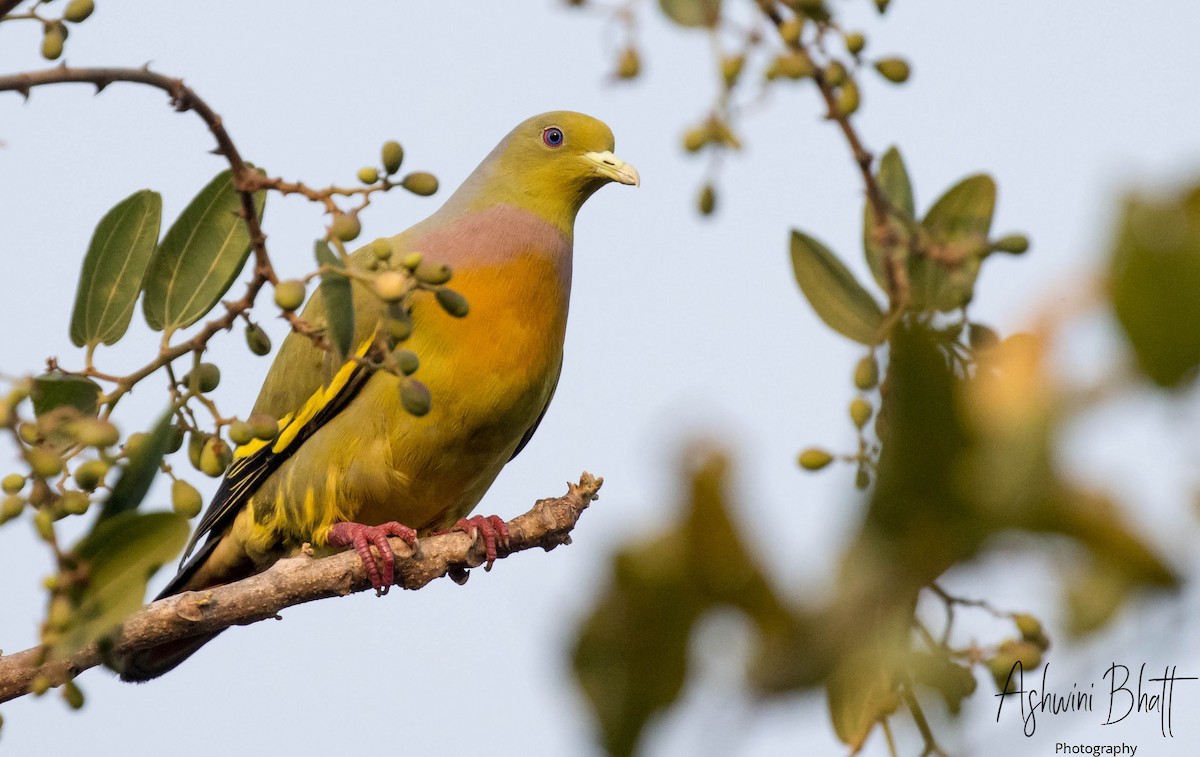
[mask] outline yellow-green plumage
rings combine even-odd
[[[612,155],[613,139],[607,125],[579,113],[553,112],[531,118],[512,130],[436,214],[391,239],[395,265],[410,251],[453,268],[452,288],[465,296],[471,307],[467,318],[453,318],[427,296],[412,305],[413,334],[403,345],[421,358],[417,377],[431,390],[432,411],[418,419],[401,406],[398,378],[385,372],[363,375],[294,333],[284,341],[253,410],[283,419],[281,436],[270,453],[239,450],[239,462],[250,466],[269,456],[274,470],[264,477],[237,477],[237,462],[197,530],[208,539],[163,594],[209,587],[258,572],[307,543],[324,547],[335,522],[373,525],[396,520],[424,533],[449,527],[474,508],[501,469],[530,436],[552,396],[560,373],[570,291],[573,221],[582,203],[599,187],[612,180],[636,184],[637,173]],[[129,659],[124,678],[143,681],[172,668],[208,639],[148,651]],[[354,284],[356,344],[369,345],[384,308],[380,300],[362,284]],[[323,306],[318,292],[302,313],[305,320],[321,320]],[[336,409],[336,413],[319,425],[309,419]],[[561,145],[552,145],[551,128],[561,132]],[[353,254],[361,261],[372,253],[364,249]]]

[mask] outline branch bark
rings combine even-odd
[[[263,573],[234,583],[198,592],[188,592],[156,601],[126,621],[111,648],[115,654],[131,652],[166,642],[277,617],[282,609],[327,597],[344,596],[372,588],[361,560],[352,550],[317,559],[307,555],[281,560]],[[597,496],[603,480],[583,472],[578,484],[569,483],[566,495],[537,501],[530,511],[508,522],[510,544],[499,549],[499,557],[538,547],[547,551],[571,541],[570,534],[584,510]],[[485,550],[481,539],[472,540],[467,534],[457,532],[423,538],[414,554],[399,537],[389,540],[397,555],[395,586],[416,590],[450,573],[458,581],[465,570],[485,563]],[[0,703],[27,694],[35,678],[43,676],[56,686],[103,662],[104,655],[95,643],[65,660],[37,666],[39,647],[0,657]]]

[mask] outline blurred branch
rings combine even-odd
[[[352,550],[317,559],[305,555],[276,562],[269,570],[244,580],[200,592],[188,592],[154,602],[126,622],[111,648],[111,654],[121,655],[163,643],[274,618],[285,608],[324,598],[347,595],[372,588],[360,557]],[[548,550],[570,542],[570,534],[584,510],[597,496],[604,480],[584,472],[578,484],[569,483],[566,495],[537,501],[530,511],[508,522],[510,543],[500,547],[500,557],[538,547]],[[395,585],[414,591],[448,574],[457,579],[467,569],[485,563],[483,539],[472,540],[466,533],[455,532],[421,539],[417,553],[404,557],[410,551],[401,538],[390,539],[397,553]],[[56,686],[109,658],[94,644],[69,659],[39,667],[36,663],[41,648],[34,648],[0,658],[0,703],[27,694],[34,680],[42,675]]]
[[[23,0],[0,0],[0,19],[12,11]]]

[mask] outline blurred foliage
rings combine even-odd
[[[1050,368],[1064,317],[1041,318],[1033,332],[1001,336],[967,314],[986,259],[994,253],[1023,254],[1030,246],[1024,234],[991,235],[998,186],[986,173],[968,176],[944,191],[920,217],[910,174],[897,147],[875,159],[863,144],[853,121],[863,104],[862,72],[868,68],[892,85],[908,81],[912,67],[900,57],[866,58],[867,36],[841,23],[836,5],[819,0],[757,0],[758,21],[729,23],[721,14],[733,4],[663,1],[660,8],[677,26],[712,29],[720,89],[709,114],[683,134],[687,153],[711,156],[698,207],[701,216],[713,214],[718,155],[738,146],[739,92],[810,81],[831,122],[841,131],[864,182],[863,248],[866,267],[885,296],[884,305],[858,281],[843,257],[806,231],[791,231],[791,268],[801,292],[825,326],[867,348],[853,370],[856,395],[848,407],[858,447],[844,454],[813,446],[798,454],[800,468],[814,472],[839,462],[856,466],[855,487],[867,492],[861,525],[845,546],[832,599],[819,603],[793,601],[756,562],[754,547],[739,539],[724,479],[728,456],[711,450],[685,466],[682,526],[625,547],[614,557],[614,577],[577,635],[574,659],[577,676],[597,715],[604,745],[612,755],[636,754],[649,719],[678,702],[691,680],[687,654],[691,632],[706,612],[733,607],[755,626],[754,653],[745,663],[747,692],[762,697],[823,688],[835,734],[854,751],[882,724],[895,754],[888,718],[903,711],[913,719],[927,753],[941,753],[919,692],[932,691],[953,715],[984,676],[1004,690],[1017,663],[1028,673],[1044,662],[1052,635],[1030,614],[996,609],[985,600],[951,596],[937,584],[942,575],[1020,533],[1026,545],[1073,543],[1074,566],[1064,560],[1066,631],[1076,635],[1101,628],[1137,590],[1175,588],[1180,579],[1109,493],[1084,486],[1066,474],[1056,458],[1065,426],[1108,396],[1088,391]],[[1200,356],[1200,187],[1172,197],[1130,198],[1113,243],[1105,308],[1111,306],[1142,375],[1158,386],[1190,390]],[[953,635],[957,608],[985,612],[1012,623],[1013,636],[961,645]],[[926,594],[945,606],[944,627],[932,629],[917,603]],[[632,28],[638,18],[625,5],[615,19]],[[767,52],[757,83],[746,61],[762,59]]]

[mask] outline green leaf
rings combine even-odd
[[[896,710],[900,702],[896,687],[894,658],[901,656],[896,649],[890,649],[886,652],[873,648],[850,651],[839,663],[827,680],[826,694],[831,720],[837,737],[855,750],[860,748],[875,725]]]
[[[63,659],[92,643],[110,636],[118,631],[125,620],[143,607],[148,579],[164,564],[172,560],[181,551],[188,536],[187,520],[172,512],[141,513],[130,511],[97,522],[92,531],[77,544],[72,552],[80,561],[87,577],[83,586],[70,591],[71,611],[63,627],[47,629],[43,637],[49,660]],[[63,601],[62,595],[56,595],[52,601]]]
[[[660,8],[667,17],[680,26],[694,28],[715,28],[720,16],[720,0],[659,0]]]
[[[879,342],[884,315],[877,302],[858,282],[836,255],[818,241],[793,229],[791,241],[791,258],[796,279],[802,291],[817,314],[829,327],[849,338],[864,345],[872,345]]]
[[[878,182],[893,211],[900,214],[900,219],[890,212],[887,219],[887,227],[896,241],[896,253],[904,263],[907,259],[911,235],[909,230],[915,216],[913,191],[903,159],[897,148],[892,146],[881,158],[876,176]],[[876,282],[885,292],[890,290],[886,265],[888,250],[876,237],[875,215],[868,202],[864,207],[864,227],[863,236],[865,257]]]
[[[912,305],[914,309],[933,309],[945,312],[960,308],[972,300],[975,283],[982,261],[990,249],[987,238],[992,221],[996,197],[996,184],[990,176],[980,174],[966,178],[946,191],[927,213],[922,223],[927,236],[922,257],[910,260],[910,276],[912,288]]]
[[[169,331],[189,326],[205,316],[229,289],[243,268],[251,248],[251,242],[244,221],[240,216],[241,202],[231,180],[231,170],[219,174],[194,198],[167,232],[152,259],[146,275],[143,311],[152,329]],[[265,199],[265,190],[253,195],[257,215],[261,220]]]
[[[114,517],[122,513],[136,509],[144,499],[158,471],[161,462],[171,444],[173,412],[167,411],[160,419],[152,431],[145,436],[138,445],[129,451],[129,457],[102,508],[98,522]]]
[[[94,232],[84,260],[71,321],[70,334],[74,345],[93,347],[100,343],[111,345],[121,338],[127,330],[149,261],[156,245],[161,221],[162,200],[159,194],[150,190],[140,190],[117,204],[101,219]]]
[[[319,289],[325,306],[330,338],[343,359],[350,354],[353,345],[354,329],[354,312],[350,278],[339,273],[326,272],[322,275]],[[318,264],[344,270],[344,264],[337,258],[324,240],[318,240],[315,245],[315,253]]]
[[[59,408],[66,407],[74,408],[84,415],[95,416],[98,411],[98,402],[102,388],[88,377],[65,373],[58,368],[34,378],[31,392],[31,399],[36,417],[41,417]]]
[[[1163,387],[1178,387],[1192,382],[1200,365],[1200,186],[1180,199],[1154,201],[1135,198],[1128,202],[1111,256],[1110,268],[1112,301],[1117,320],[1124,331],[1141,369],[1151,380]]]

